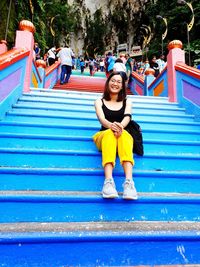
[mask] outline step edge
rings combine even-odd
[[[10,110],[6,113],[10,115],[12,115],[13,114],[25,116],[31,115],[32,116],[39,116],[37,115],[48,117],[57,117],[76,118],[79,113],[85,113],[83,117],[82,118],[78,117],[78,119],[80,119],[97,120],[96,116],[95,111],[89,111],[77,110],[63,109],[44,107],[15,107],[15,105],[14,105],[12,110]],[[134,116],[155,117],[155,119],[158,115],[160,119],[160,117],[175,118],[194,119],[194,115],[182,114],[176,114],[176,111],[174,112],[175,114],[169,114],[155,113],[157,114],[151,113],[143,113],[140,111],[141,112],[136,112],[135,111]],[[36,114],[38,113],[33,114],[29,113],[25,113],[25,111],[21,112],[18,112],[24,110],[25,110],[29,112],[33,111],[35,112],[39,111],[46,112],[51,112],[56,111],[65,113],[66,112],[76,113],[74,115],[60,114],[61,115],[48,114],[42,113],[44,114]],[[87,117],[88,114],[86,113],[89,113],[95,117]]]
[[[62,107],[58,108],[59,107],[52,107],[51,104],[53,103],[46,102],[45,101],[46,105],[48,103],[50,107],[40,106],[41,101],[40,103],[36,103],[37,105],[39,106],[30,106],[33,101],[35,103],[33,100],[30,104],[27,105],[22,103],[17,103],[12,106],[12,107],[17,109],[22,108],[29,109],[46,109],[51,110],[66,111],[83,112],[83,111],[87,113],[95,113],[94,108],[94,106],[92,106],[90,110],[80,109],[74,109]],[[155,110],[177,112],[185,112],[185,109],[183,108],[169,108],[159,107],[161,108],[155,107],[137,106],[136,108],[135,106],[131,109],[134,110],[140,110],[138,109],[147,110]],[[181,115],[185,115],[188,117],[194,117],[194,115],[184,114],[179,114]],[[64,105],[66,103],[55,103],[54,101],[54,104]],[[19,102],[25,102],[20,100],[19,100]],[[43,103],[44,105],[44,102]],[[81,104],[80,105],[81,107]]]
[[[91,232],[91,230],[99,231],[106,230],[111,231],[118,232],[124,231],[123,227],[126,227],[126,231],[135,231],[139,232],[143,231],[147,232],[152,231],[158,231],[177,230],[184,231],[189,232],[187,231],[193,230],[200,231],[200,222],[186,221],[182,222],[178,221],[138,221],[126,222],[122,221],[96,222],[88,222],[49,222],[43,223],[33,222],[25,223],[27,222],[9,223],[1,223],[0,234],[7,232],[26,232],[30,231],[33,232],[37,232],[37,230],[51,232],[64,232],[84,230],[84,231]]]
[[[33,127],[52,128],[67,128],[80,129],[80,127],[83,129],[90,130],[94,130],[98,131],[100,129],[100,125],[98,126],[91,126],[79,125],[81,126],[74,125],[64,124],[66,125],[60,124],[53,124],[53,125],[49,123],[46,124],[42,123],[38,123],[14,121],[0,121],[0,126],[18,126]],[[168,130],[156,129],[144,129],[143,127],[142,131],[145,132],[167,133],[168,132],[192,134],[199,134],[200,136],[200,131],[198,130],[188,130],[172,129]]]
[[[7,116],[11,116],[15,117],[19,116],[24,117],[33,117],[38,118],[38,117],[42,118],[59,119],[69,119],[80,120],[84,121],[85,120],[94,121],[98,123],[97,117],[91,118],[86,117],[80,118],[76,116],[68,115],[63,115],[45,114],[38,114],[40,113],[34,114],[30,114],[22,112],[19,112],[11,110],[6,113]],[[155,121],[153,120],[151,121],[143,119],[137,119],[135,120],[139,123],[147,123],[160,124],[185,125],[196,126],[200,126],[200,124],[199,122],[195,122],[179,121],[180,120],[172,121],[168,120],[164,121]],[[180,117],[174,116],[168,116],[166,115],[161,117],[171,117],[178,118]],[[188,117],[184,118],[187,119],[187,118]],[[155,117],[157,116],[156,114]],[[149,114],[148,116],[150,116]],[[157,119],[159,119],[158,117]],[[152,115],[151,116],[152,118]]]
[[[55,139],[62,140],[66,140],[85,141],[89,141],[93,142],[92,136],[75,136],[57,135],[39,134],[19,133],[14,133],[4,132],[0,134],[0,139],[2,138],[6,138],[33,139],[38,139],[57,140]],[[187,145],[196,146],[200,145],[200,139],[199,141],[185,140],[187,141],[182,140],[178,140],[158,139],[147,139],[143,140],[144,145],[145,144],[151,144],[178,145]]]
[[[27,149],[21,148],[4,148],[0,147],[0,153],[10,153],[21,154],[19,153],[26,154],[51,154],[64,155],[62,154],[69,155],[80,155],[78,156],[84,155],[95,156],[99,157],[101,155],[98,151],[94,150],[93,151],[85,150],[70,150],[42,149],[35,149],[25,148]],[[169,153],[160,153],[156,152],[155,154],[151,153],[145,153],[143,157],[144,158],[163,158],[186,159],[192,159],[199,160],[200,158],[200,153],[179,153],[175,154]],[[141,158],[140,156],[136,155],[134,156],[137,158]]]
[[[89,169],[83,168],[42,168],[10,167],[0,167],[0,173],[10,173],[17,174],[19,173],[24,174],[22,173],[29,174],[42,174],[40,173],[47,174],[58,174],[62,175],[69,174],[78,174],[83,173],[94,176],[99,175],[104,175],[103,169],[97,169],[87,168]],[[134,173],[134,177],[138,177],[143,176],[149,177],[149,175],[167,177],[173,177],[182,179],[183,177],[188,178],[188,177],[195,178],[200,178],[200,171],[166,171],[146,170],[135,170]],[[121,176],[123,173],[123,171],[119,171],[114,175],[117,176]]]

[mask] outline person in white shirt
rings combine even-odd
[[[116,72],[120,72],[123,77],[125,80],[126,82],[127,80],[126,67],[121,58],[117,58],[113,67],[113,71]]]
[[[47,54],[48,60],[48,65],[50,66],[54,64],[55,63],[56,55],[56,49],[57,48],[53,47],[52,48],[48,50]]]
[[[68,82],[70,78],[72,70],[72,57],[74,57],[74,53],[73,52],[69,46],[67,46],[63,48],[62,47],[57,56],[60,58],[61,65],[61,69],[60,84],[68,83]]]
[[[162,71],[165,67],[167,63],[166,63],[164,59],[165,59],[165,56],[164,55],[160,55],[160,58],[156,60],[157,65],[158,63],[159,69],[159,73],[163,72]]]

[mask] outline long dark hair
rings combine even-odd
[[[109,76],[105,84],[105,86],[103,95],[103,99],[108,100],[108,102],[111,98],[110,99],[109,83],[113,76],[118,75],[120,75],[122,79],[122,88],[120,92],[118,94],[117,102],[124,101],[126,98],[126,89],[125,80],[121,73],[119,72],[112,72]]]

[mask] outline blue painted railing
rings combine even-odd
[[[40,65],[41,60],[37,60],[36,62],[34,61],[33,60],[32,69],[31,86],[29,87],[36,88],[43,88],[52,89],[56,83],[59,78],[60,72],[60,64],[57,60],[52,66],[46,67],[45,68],[46,64],[42,59],[42,63],[44,63]]]
[[[167,68],[165,68],[156,79],[154,79],[152,83],[148,86],[149,85],[145,83],[146,85],[146,90],[145,88],[146,94],[146,95],[153,96],[168,97],[168,90],[167,73]],[[145,80],[149,79],[148,75],[145,79]]]
[[[14,49],[8,52],[7,52],[0,57],[0,119],[4,116],[5,112],[10,109],[10,108],[17,100],[21,95],[23,91],[25,77],[26,67],[29,51],[25,51],[24,49]]]
[[[178,96],[178,101],[182,107],[186,109],[187,113],[192,114],[195,116],[195,120],[200,121],[200,70],[195,69],[190,67],[185,64],[178,63],[175,67],[176,71],[177,83],[178,92],[177,90]]]

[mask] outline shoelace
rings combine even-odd
[[[112,180],[107,180],[109,181],[105,181],[104,185],[108,185],[107,184],[114,186],[114,184]]]
[[[124,183],[124,187],[128,187],[128,188],[132,189],[134,186],[132,181],[127,181]]]

